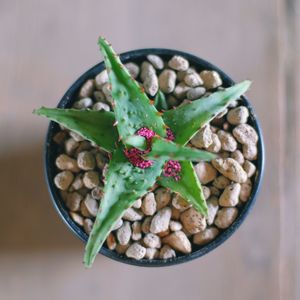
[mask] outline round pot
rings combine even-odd
[[[186,262],[202,256],[206,254],[222,244],[226,240],[238,229],[247,216],[254,204],[261,184],[264,168],[264,148],[263,139],[260,126],[250,103],[244,96],[241,103],[249,108],[250,115],[248,123],[255,128],[259,136],[258,146],[258,158],[256,162],[257,172],[253,185],[252,193],[249,199],[239,211],[239,215],[229,228],[224,230],[211,242],[203,246],[197,246],[193,245],[193,250],[190,254],[178,256],[175,258],[164,260],[151,260],[143,259],[138,261],[119,254],[110,250],[104,245],[100,251],[100,253],[108,257],[121,262],[133,265],[149,267],[156,266],[167,266]],[[86,244],[88,236],[81,227],[72,220],[58,190],[54,184],[53,179],[56,174],[55,158],[59,152],[59,147],[53,140],[54,135],[61,129],[55,122],[50,122],[46,138],[44,162],[45,166],[45,175],[49,191],[54,205],[59,215],[72,232]],[[130,61],[139,63],[145,60],[148,54],[156,54],[160,56],[165,60],[169,59],[174,55],[181,55],[190,61],[191,65],[194,65],[198,71],[203,70],[214,70],[218,72],[222,78],[224,87],[230,86],[235,83],[229,76],[215,66],[208,62],[191,54],[176,50],[155,48],[143,49],[127,52],[120,55],[122,62],[125,63]],[[85,81],[94,77],[106,67],[102,61],[87,71],[76,80],[67,91],[59,103],[57,107],[62,108],[70,108],[75,101],[80,88]]]

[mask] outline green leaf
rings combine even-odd
[[[182,170],[180,175],[181,177],[180,181],[176,181],[172,178],[166,177],[161,176],[158,183],[165,187],[170,189],[175,192],[179,193],[188,203],[192,204],[193,207],[205,216],[208,214],[208,209],[206,203],[200,183],[193,167],[192,163],[188,161],[182,161],[181,164]]]
[[[159,90],[156,95],[154,101],[154,106],[155,106],[157,110],[162,111],[162,110],[166,110],[168,109],[168,105],[166,100],[165,95],[162,91]]]
[[[112,48],[104,38],[100,38],[99,41],[100,48],[104,56],[105,64],[109,75],[109,79],[112,87],[112,96],[114,100],[114,105],[115,117],[117,121],[117,126],[121,140],[125,140],[130,136],[134,135],[137,130],[143,127],[146,127],[151,129],[159,135],[164,137],[166,134],[165,126],[162,118],[154,106],[150,102],[147,96],[139,85],[130,75]]]
[[[184,145],[193,137],[202,126],[211,120],[219,113],[225,109],[230,102],[237,99],[247,91],[251,83],[251,82],[247,80],[221,91],[216,92],[208,96],[171,110],[165,112],[163,116],[165,122],[175,134],[175,142]]]
[[[129,137],[123,142],[127,145],[137,148],[141,150],[146,150],[147,146],[147,142],[145,138],[141,136],[135,135]]]
[[[34,113],[41,116],[44,116],[51,120],[56,122],[73,131],[79,134],[86,139],[96,144],[100,147],[109,152],[113,151],[118,140],[118,136],[116,128],[113,125],[115,121],[114,114],[110,112],[102,111],[83,110],[69,109],[62,109],[54,108],[54,109],[42,107],[42,108],[35,110]]]
[[[154,137],[152,140],[152,144],[151,151],[144,156],[147,158],[159,158],[157,157],[163,158],[167,160],[171,159],[172,160],[176,160],[183,161],[187,160],[194,161],[209,161],[216,158],[215,154],[208,152],[189,147],[185,147],[174,143],[165,139],[158,137]]]
[[[143,169],[137,168],[130,164],[124,155],[122,149],[118,148],[113,154],[112,158],[109,163],[108,174],[107,173],[104,189],[104,193],[99,210],[85,249],[84,263],[87,267],[91,266],[96,256],[111,230],[114,225],[123,214],[125,210],[131,206],[137,199],[145,194],[150,187],[155,183],[156,179],[160,174],[165,160],[156,160],[151,168]]]

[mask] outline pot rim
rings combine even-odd
[[[257,174],[253,183],[252,192],[250,197],[246,203],[239,209],[239,213],[235,221],[226,229],[222,231],[214,240],[203,246],[197,247],[197,249],[189,254],[181,255],[174,258],[162,260],[160,259],[148,260],[150,259],[135,260],[108,249],[104,244],[99,253],[117,261],[136,266],[153,267],[169,266],[182,263],[187,262],[205,255],[225,242],[240,226],[246,218],[253,207],[261,186],[263,176],[265,160],[265,152],[262,131],[258,120],[252,106],[247,98],[243,96],[241,101],[249,110],[250,116],[250,123],[255,129],[259,137],[258,146],[258,158],[256,162],[257,170]],[[81,240],[86,243],[88,236],[83,229],[72,220],[61,196],[53,181],[53,176],[56,171],[53,160],[55,156],[53,149],[58,149],[58,147],[53,141],[53,135],[57,132],[59,127],[55,122],[51,121],[48,128],[46,138],[44,150],[44,172],[47,185],[51,198],[53,204],[61,218],[70,230]],[[217,67],[210,63],[196,56],[182,51],[163,48],[145,48],[129,51],[119,55],[123,63],[139,61],[143,61],[148,54],[156,54],[160,56],[170,58],[174,55],[179,55],[185,57],[190,63],[198,69],[204,70],[214,70],[219,73],[223,81],[223,86],[227,87],[235,83],[230,77]],[[94,77],[105,68],[103,60],[91,68],[81,75],[70,87],[58,103],[57,108],[65,108],[70,106],[76,98],[79,89],[85,81]]]

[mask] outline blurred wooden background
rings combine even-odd
[[[294,0],[213,1],[181,0],[149,1],[127,0],[121,1],[39,0],[0,0],[0,174],[1,199],[0,222],[0,299],[110,299],[184,299],[188,300],[201,299],[248,300],[252,299],[293,300],[300,299],[299,278],[300,274],[299,211],[299,128],[300,64],[299,60],[300,40],[300,4]],[[33,109],[42,105],[53,107],[73,81],[88,68],[101,60],[96,43],[98,35],[105,35],[119,52],[145,47],[167,47],[188,51],[214,63],[238,81],[248,78],[254,81],[249,96],[261,121],[266,143],[266,169],[263,187],[252,213],[236,234],[221,247],[201,259],[180,266],[157,269],[138,268],[121,264],[99,256],[92,270],[85,270],[82,264],[83,244],[72,235],[58,217],[50,201],[43,178],[42,151],[45,132],[48,122],[31,114]]]

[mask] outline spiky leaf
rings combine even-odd
[[[220,91],[216,92],[208,96],[165,112],[163,117],[166,124],[171,128],[175,135],[175,142],[184,145],[193,137],[202,126],[211,120],[219,113],[225,109],[230,102],[237,99],[247,91],[251,83],[251,82],[247,80]]]
[[[192,204],[193,207],[205,216],[207,216],[208,211],[206,203],[200,183],[193,167],[192,163],[188,161],[184,161],[180,163],[182,168],[180,175],[181,177],[179,181],[175,181],[173,178],[163,177],[162,175],[158,183],[165,187],[170,189],[175,192],[179,193],[188,203]]]
[[[133,135],[139,129],[143,127],[147,127],[151,129],[161,136],[165,137],[165,126],[162,118],[154,106],[149,104],[150,102],[147,96],[137,82],[132,78],[127,70],[121,62],[119,58],[111,47],[104,38],[100,38],[99,41],[100,48],[104,56],[105,64],[108,71],[110,81],[112,88],[112,96],[114,100],[114,107],[115,117],[118,123],[117,126],[121,140],[124,140]]]
[[[145,169],[139,169],[130,164],[124,155],[122,149],[118,148],[113,154],[112,158],[109,163],[109,167],[105,182],[104,193],[99,210],[85,249],[84,263],[87,267],[91,266],[96,256],[109,233],[114,225],[127,209],[140,197],[144,195],[147,191],[155,182],[157,177],[161,172],[164,160],[156,160],[151,168]]]
[[[62,109],[54,108],[54,109],[42,107],[42,108],[35,110],[34,113],[38,115],[44,116],[51,120],[56,122],[73,131],[79,134],[86,139],[96,144],[105,150],[110,152],[114,150],[118,137],[117,131],[113,124],[115,120],[113,113],[104,111],[81,110],[71,109]]]
[[[217,157],[215,154],[208,152],[189,147],[185,147],[174,143],[165,139],[158,137],[154,137],[152,141],[152,145],[151,150],[148,154],[145,155],[146,158],[159,158],[157,157],[163,158],[167,160],[171,159],[172,160],[184,161],[187,160],[194,161],[198,161],[202,160],[205,161],[209,161]]]

